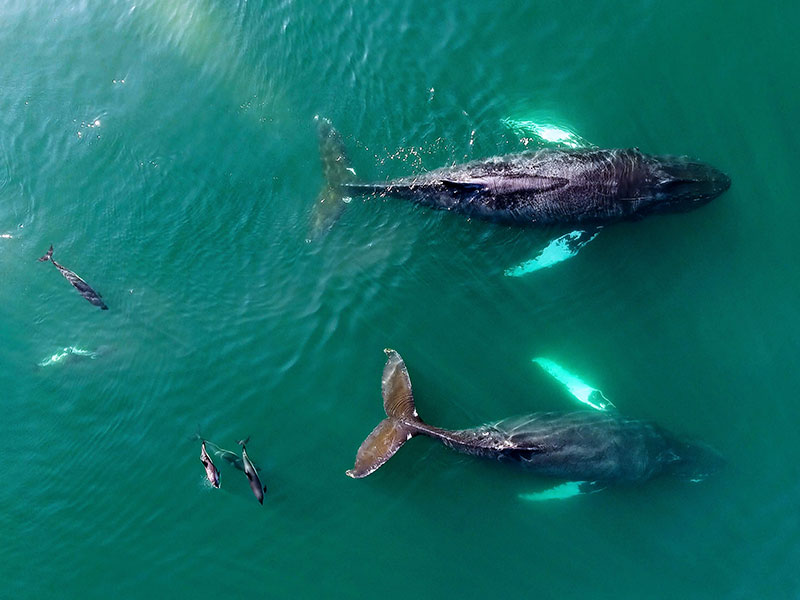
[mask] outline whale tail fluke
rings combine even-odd
[[[53,249],[53,245],[50,245],[49,249],[45,255],[38,259],[39,262],[45,262],[49,260],[52,260]]]
[[[325,181],[319,194],[313,211],[310,236],[311,239],[319,238],[329,230],[340,216],[349,199],[345,194],[342,186],[355,183],[357,179],[346,152],[341,136],[328,119],[317,116],[315,118],[318,127],[319,147]]]
[[[413,436],[420,433],[419,428],[423,423],[416,411],[409,375],[403,360],[397,352],[390,349],[385,349],[388,359],[383,371],[382,382],[382,392],[387,418],[381,421],[365,440],[358,450],[354,468],[345,473],[352,478],[363,478],[375,471],[393,456],[402,445]]]

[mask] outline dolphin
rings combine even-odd
[[[326,178],[315,209],[312,226],[317,232],[329,228],[343,209],[346,199],[366,195],[393,196],[436,209],[442,209],[498,223],[526,226],[566,225],[595,227],[624,220],[635,220],[651,214],[681,212],[699,207],[726,191],[731,184],[728,176],[711,166],[687,157],[647,155],[636,149],[554,148],[489,158],[442,168],[425,173],[384,182],[364,183],[357,181],[339,134],[327,119],[318,119],[320,153]]]
[[[240,456],[231,451],[217,447],[216,454],[221,457],[235,468],[245,473],[245,467],[243,462]]]
[[[220,488],[220,477],[219,472],[208,454],[206,450],[206,441],[202,439],[200,459],[204,466],[208,480],[214,488]]]
[[[52,258],[53,250],[52,244],[45,255],[38,259],[40,263],[50,260],[61,273],[79,292],[82,296],[92,304],[103,310],[107,310],[108,308],[101,298],[101,296],[93,289],[80,277],[75,273],[64,267],[58,263]]]
[[[244,471],[250,484],[251,489],[259,503],[263,505],[264,492],[266,494],[266,486],[262,485],[257,469],[250,460],[246,452],[245,444],[249,441],[249,436],[247,439],[238,441],[237,443],[242,446],[242,460],[244,467]]]
[[[517,464],[537,474],[583,483],[590,489],[597,489],[612,483],[640,483],[659,475],[671,475],[696,481],[703,479],[722,464],[722,459],[714,450],[702,444],[681,440],[655,424],[628,418],[609,412],[586,411],[567,413],[540,413],[510,418],[470,429],[448,430],[429,425],[420,418],[416,410],[409,375],[403,360],[395,350],[386,349],[388,358],[382,375],[382,389],[386,418],[376,427],[359,448],[353,469],[346,471],[351,478],[365,478],[383,465],[407,441],[418,434],[428,436],[459,452]]]
[[[245,472],[245,465],[240,456],[234,452],[221,447],[217,444],[210,440],[204,440],[198,432],[194,438],[205,442],[212,447],[214,454],[224,460],[232,466],[240,471]],[[259,466],[254,465],[257,471],[261,470]]]

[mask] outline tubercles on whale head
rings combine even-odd
[[[687,157],[655,156],[651,174],[652,188],[650,196],[643,203],[641,213],[657,213],[680,212],[691,210],[709,202],[729,189],[731,182],[729,177],[714,167]]]

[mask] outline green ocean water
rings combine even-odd
[[[795,182],[800,146],[800,49],[796,40],[800,13],[792,3],[706,2],[270,2],[238,0],[95,1],[3,0],[0,7],[0,437],[0,598],[198,598],[293,597],[794,598],[800,594],[800,453],[797,355],[800,348],[800,284],[795,247],[800,213]],[[504,277],[503,270],[538,253],[550,232],[502,227],[389,199],[353,200],[327,236],[308,242],[313,203],[323,182],[313,116],[325,115],[340,129],[358,175],[377,181],[530,146],[504,119],[556,124],[601,147],[640,147],[645,153],[694,155],[731,175],[732,189],[699,211],[610,226],[572,260],[522,278]],[[521,498],[555,483],[506,466],[458,455],[426,438],[413,439],[377,473],[361,481],[345,477],[360,443],[383,416],[379,389],[384,347],[396,348],[408,363],[421,416],[437,426],[457,428],[541,410],[573,410],[576,401],[530,359],[545,356],[599,387],[619,410],[713,445],[728,459],[725,470],[698,484],[666,479],[557,501],[531,502]],[[193,434],[198,431],[227,449],[243,436],[269,490],[263,507],[254,500],[244,476],[220,462],[222,489],[207,486]],[[110,310],[96,310],[49,265],[35,262],[52,243],[56,259],[101,292]],[[97,353],[38,367],[38,363],[71,346]]]

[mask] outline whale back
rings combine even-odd
[[[644,193],[649,175],[647,157],[637,150],[547,150],[500,156],[434,170],[418,176],[394,180],[382,185],[343,185],[349,192],[380,193],[403,198],[435,208],[451,210],[491,221],[528,225],[559,223],[605,222],[627,218],[636,210],[636,199]]]
[[[705,454],[697,451],[698,445],[681,441],[659,426],[649,422],[624,417],[613,412],[582,411],[573,413],[541,413],[509,418],[473,429],[451,432],[451,438],[457,441],[448,445],[465,452],[493,457],[502,461],[513,462],[541,474],[573,480],[613,482],[635,482],[644,481],[662,473],[670,473],[686,478],[696,478],[698,474],[711,471],[701,459],[706,458]]]

